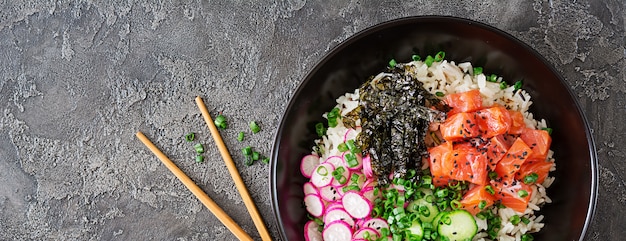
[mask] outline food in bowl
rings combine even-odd
[[[302,158],[300,167],[303,175],[310,180],[303,185],[305,207],[311,220],[306,223],[304,233],[306,240],[531,240],[533,234],[543,227],[543,215],[534,215],[543,204],[551,202],[545,191],[555,179],[548,174],[556,168],[552,156],[550,131],[544,120],[536,120],[528,110],[532,103],[530,95],[521,87],[522,81],[509,85],[496,75],[488,75],[468,62],[458,64],[444,59],[445,53],[440,52],[421,60],[416,54],[410,63],[397,63],[393,59],[387,71],[371,77],[359,88],[338,98],[336,107],[323,115],[327,123],[318,123],[315,128],[319,136],[310,154]]]

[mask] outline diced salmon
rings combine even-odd
[[[482,107],[482,98],[478,89],[472,90],[464,92],[449,94],[444,97],[444,101],[447,105],[451,107],[451,109],[448,113],[449,116],[453,115],[457,113],[465,112],[469,112],[481,109]]]
[[[537,130],[529,128],[524,128],[523,132],[521,133],[520,137],[533,151],[532,155],[529,158],[546,160],[548,153],[551,143],[551,137],[549,133],[545,130]]]
[[[498,173],[499,177],[506,179],[514,177],[515,173],[520,169],[525,160],[529,158],[533,151],[526,144],[521,138],[517,138],[502,158],[496,165],[495,173]]]

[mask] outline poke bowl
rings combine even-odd
[[[417,16],[388,21],[361,31],[333,48],[306,76],[292,97],[283,115],[274,142],[270,172],[270,185],[273,211],[278,222],[280,238],[284,240],[311,240],[342,236],[353,239],[397,238],[422,240],[441,240],[447,233],[466,232],[470,240],[583,240],[594,211],[597,188],[596,150],[586,119],[566,82],[547,60],[526,44],[505,32],[485,24],[461,18],[436,16]],[[504,143],[497,162],[484,164],[480,171],[467,173],[456,164],[441,172],[434,149],[449,148],[446,154],[471,145],[473,155],[481,155],[477,142],[491,143],[500,136]],[[489,122],[482,125],[492,129],[468,130],[466,126],[483,123],[484,114],[496,109],[508,117],[507,123],[515,123],[509,115],[520,117],[518,124],[506,124],[506,131]],[[451,228],[449,221],[464,217],[452,213],[471,213],[473,217],[470,231]],[[436,198],[455,190],[459,193],[450,201],[427,201],[438,207],[413,204],[427,195]],[[542,149],[528,139],[526,132],[512,127],[519,126],[546,139],[547,147]],[[537,171],[523,172],[525,166],[537,163],[528,154],[543,160],[544,172]],[[401,138],[394,137],[399,117],[407,123],[399,123],[415,133],[402,132]],[[471,208],[467,197],[479,192],[488,196],[488,202],[480,198]],[[399,221],[413,217],[420,231],[412,231]],[[332,142],[331,134],[338,122],[344,139]],[[501,193],[514,184],[528,189],[511,191],[509,196]],[[443,214],[425,220],[419,210]],[[514,208],[509,198],[525,200],[523,207]],[[445,127],[455,118],[462,128]],[[372,95],[385,100],[382,104],[372,104]],[[392,207],[382,204],[389,198],[396,198]],[[326,215],[333,210],[335,218],[329,221]],[[519,156],[512,151],[522,145]],[[374,219],[385,221],[383,229]],[[377,130],[391,130],[380,136]],[[416,103],[428,103],[423,107],[415,107]],[[408,190],[419,193],[409,197]],[[404,205],[397,201],[399,192]],[[354,190],[345,183],[355,183]],[[351,113],[356,121],[348,121]],[[371,230],[365,235],[362,229]],[[395,83],[402,86],[388,86]]]

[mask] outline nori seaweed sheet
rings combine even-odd
[[[408,73],[402,64],[388,70],[390,75],[377,79],[370,77],[368,81],[361,86],[359,91],[360,95],[359,106],[351,115],[359,114],[362,124],[362,131],[357,137],[356,143],[363,151],[363,155],[369,154],[372,162],[372,169],[378,180],[379,185],[384,185],[389,183],[390,178],[404,178],[409,169],[418,169],[421,165],[422,158],[428,155],[427,149],[424,139],[431,121],[443,121],[446,117],[445,112],[448,108],[444,103],[425,89],[421,83]],[[353,122],[348,118],[344,122]]]

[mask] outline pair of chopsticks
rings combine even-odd
[[[227,167],[232,177],[250,215],[263,241],[272,240],[265,225],[234,163],[231,156],[222,139],[204,103],[200,97],[196,97],[195,101],[198,106]],[[252,238],[231,218],[204,192],[181,170],[141,132],[136,133],[137,138],[145,144],[162,162],[218,219],[240,240],[252,240]]]

